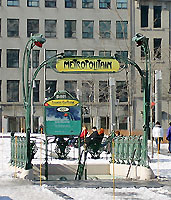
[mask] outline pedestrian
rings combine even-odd
[[[115,132],[115,136],[120,136],[120,131],[118,130],[116,131]]]
[[[169,142],[169,147],[168,152],[171,153],[171,123],[170,121],[169,126],[170,126],[167,131],[167,135],[166,138]]]
[[[79,135],[80,139],[80,145],[83,145],[85,141],[86,137],[88,133],[87,127],[85,126],[83,126],[81,134]],[[74,137],[70,142],[69,140],[69,145],[73,146],[72,145],[75,147],[78,147],[78,137]]]
[[[157,147],[158,147],[158,153],[160,153],[160,144],[163,139],[163,133],[164,135],[163,128],[161,126],[159,121],[158,120],[155,124],[155,125],[152,131],[153,138],[155,139]]]
[[[98,133],[99,134],[98,138],[97,138],[99,142],[102,142],[104,135],[104,129],[102,127]]]
[[[89,137],[86,138],[86,145],[88,146],[94,143],[95,143],[96,139],[99,138],[99,135],[96,127],[94,126],[92,129],[93,132],[92,133]]]
[[[87,127],[85,126],[83,126],[82,131],[80,135],[80,139],[84,141],[84,140],[86,137],[88,133]]]

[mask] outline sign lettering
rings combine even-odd
[[[68,57],[61,59],[56,63],[56,69],[60,72],[92,72],[90,73],[97,72],[115,72],[119,70],[119,62],[116,60],[112,58],[92,58],[76,57],[74,58]]]

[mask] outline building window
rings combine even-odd
[[[56,55],[57,54],[57,50],[46,50],[45,53],[45,59],[47,59],[51,58],[51,57]],[[52,68],[56,68],[56,61],[54,58],[54,61],[50,63],[52,65],[50,66],[51,65],[46,65],[47,68],[54,67]]]
[[[7,102],[19,102],[19,80],[7,80]]]
[[[144,49],[141,45],[141,60],[144,60],[145,58],[145,54]],[[149,38],[147,38],[147,43],[149,43]]]
[[[35,87],[33,89],[33,102],[39,102],[39,89],[40,81],[39,80],[35,80]]]
[[[93,81],[88,80],[86,81],[82,81],[82,102],[94,102],[94,85]]]
[[[99,30],[100,38],[110,38],[111,30],[111,21],[99,21]]]
[[[144,27],[148,27],[148,20],[149,6],[141,6],[141,27],[143,28]]]
[[[56,7],[56,0],[45,0],[45,7],[49,7],[54,8]]]
[[[82,52],[82,56],[88,57],[89,56],[94,56],[94,51],[92,50],[83,50]]]
[[[107,117],[100,117],[100,120],[101,128],[105,129],[109,129],[109,117],[105,116]]]
[[[94,21],[82,21],[82,38],[93,38],[93,33]]]
[[[117,9],[127,9],[128,0],[117,0],[116,3]]]
[[[127,116],[121,115],[123,116],[119,116],[119,129],[122,130],[120,129],[127,130]]]
[[[65,20],[65,38],[76,38],[76,20]]]
[[[45,37],[52,38],[56,37],[56,28],[57,20],[45,20]]]
[[[111,51],[99,51],[99,56],[102,57],[110,57],[111,55]]]
[[[109,100],[109,86],[108,81],[99,81],[99,102],[108,102]]]
[[[7,37],[18,37],[19,35],[19,19],[7,19]]]
[[[89,131],[92,127],[93,122],[92,118],[91,118],[87,116],[85,116],[87,117],[83,116],[82,121],[82,122],[87,128]],[[88,115],[88,114],[83,111],[83,115],[87,115]],[[84,110],[84,107],[83,108]]]
[[[32,50],[32,58],[29,59],[29,63],[29,67],[31,67],[31,60],[30,59],[32,59],[32,66],[33,68],[37,68],[39,65],[39,55],[40,51],[38,50]]]
[[[19,0],[7,0],[7,6],[19,6]]]
[[[56,8],[56,0],[45,0],[45,7],[50,8]]]
[[[126,81],[116,81],[116,99],[119,99],[119,102],[127,102],[128,100],[128,95]]]
[[[116,51],[116,53],[120,55],[126,59],[127,57],[128,59],[128,51]]]
[[[27,6],[30,7],[39,7],[39,0],[27,0]]]
[[[128,22],[126,21],[116,21],[116,38],[119,39],[126,39],[127,37],[128,32],[127,34],[127,28]]]
[[[39,65],[39,57],[40,51],[38,50],[33,50],[32,53],[32,64],[33,68],[37,68]]]
[[[0,20],[0,37],[1,35],[1,18]]]
[[[39,117],[33,116],[33,133],[38,133],[39,131],[38,132],[39,128]]]
[[[70,93],[73,97],[77,97],[77,81],[73,80],[66,80],[64,83],[64,89]]]
[[[39,20],[37,19],[27,19],[27,37],[31,37],[30,36],[32,32],[33,35],[39,33]]]
[[[2,81],[0,79],[0,103],[1,101],[1,86],[2,88],[1,84],[2,86]]]
[[[56,91],[57,81],[53,80],[47,80],[46,83],[46,98],[52,97]]]
[[[20,129],[24,130],[23,126],[24,128],[24,120],[25,122],[24,117],[15,117],[9,116],[7,120],[7,125],[8,123],[7,130],[9,132],[18,132],[18,133],[22,130]]]
[[[94,0],[82,0],[82,8],[93,8],[93,6]]]
[[[66,56],[76,56],[77,54],[77,50],[64,50],[65,57]]]
[[[0,49],[0,68],[1,66],[2,62],[1,64],[2,54],[2,49]]]
[[[65,0],[65,8],[76,8],[76,0]]]
[[[161,43],[162,39],[160,38],[154,38],[154,60],[161,60]]]
[[[19,50],[15,49],[7,49],[7,68],[19,68]]]
[[[111,0],[99,0],[99,8],[102,9],[109,9],[111,6]]]
[[[161,6],[154,6],[154,28],[161,28],[161,8],[162,10]]]

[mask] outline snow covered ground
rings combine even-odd
[[[53,192],[50,190],[48,185],[44,184],[40,187],[39,185],[35,185],[29,181],[25,181],[14,178],[15,170],[9,166],[10,156],[10,138],[1,137],[0,140],[0,200],[36,200],[41,198],[41,200],[60,200],[64,199],[85,200],[102,200],[100,199],[106,200],[119,199],[117,200],[130,199],[140,199],[171,200],[171,190],[170,186],[158,187],[130,187],[118,188],[116,183],[114,188],[110,187],[111,188],[96,187],[98,188],[87,188],[83,187],[77,188],[73,186],[71,187],[63,187],[54,186],[54,187],[58,193]],[[171,155],[166,153],[166,155],[160,154],[159,155],[155,153],[153,159],[152,157],[150,165],[156,175],[158,175],[163,179],[167,179],[171,180]],[[167,150],[167,144],[162,144],[161,148]],[[97,161],[99,162],[108,162],[105,158]],[[58,195],[60,192],[65,195]],[[151,157],[151,152],[149,152],[149,156]]]

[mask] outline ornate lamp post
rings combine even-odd
[[[23,95],[24,107],[26,111],[25,119],[26,121],[26,138],[27,146],[26,150],[27,154],[26,167],[24,168],[28,169],[32,168],[31,162],[30,143],[31,122],[31,94],[33,83],[33,78],[32,76],[29,81],[29,77],[29,70],[31,50],[32,50],[34,46],[42,47],[43,43],[46,41],[41,34],[37,34],[30,37],[29,41],[27,43],[24,51],[22,67],[22,77]]]
[[[148,154],[147,147],[147,143],[150,132],[150,125],[149,127],[150,119],[150,99],[151,81],[151,67],[150,56],[150,52],[148,44],[148,40],[146,37],[139,33],[138,33],[133,37],[133,41],[135,41],[137,45],[137,47],[141,46],[144,53],[146,62],[145,69],[145,75],[143,79],[143,89],[144,93],[143,104],[143,115],[144,123],[143,130],[144,128],[143,146],[143,161],[145,162],[144,165],[146,165],[146,162]]]
[[[33,86],[33,82],[36,78],[39,71],[44,67],[46,67],[46,65],[48,65],[53,69],[52,65],[51,67],[53,61],[57,59],[61,59],[62,58],[64,54],[63,53],[57,54],[44,61],[37,67],[29,81],[29,69],[30,61],[29,63],[31,53],[31,49],[32,50],[34,46],[42,47],[42,46],[45,42],[46,41],[41,34],[37,34],[39,35],[33,35],[29,40],[26,45],[23,57],[22,72],[22,76],[23,96],[24,106],[26,113],[25,117],[26,125],[26,134],[27,150],[26,148],[27,153],[26,169],[28,169],[32,168],[31,161],[31,154],[30,143],[31,123],[31,95]],[[25,66],[26,63],[26,68]]]
[[[133,41],[135,41],[137,45],[137,46],[141,46],[143,50],[145,56],[146,64],[145,68],[145,72],[143,72],[141,68],[132,60],[128,58],[122,57],[121,55],[115,54],[115,58],[119,61],[124,63],[127,66],[129,64],[133,66],[137,69],[139,73],[142,78],[143,84],[143,90],[144,94],[143,99],[143,115],[144,123],[143,128],[144,134],[143,138],[142,155],[142,164],[143,166],[147,166],[147,143],[150,130],[149,124],[150,120],[150,97],[151,79],[151,70],[150,57],[150,53],[148,44],[148,40],[146,37],[139,33],[137,33],[133,39]]]

